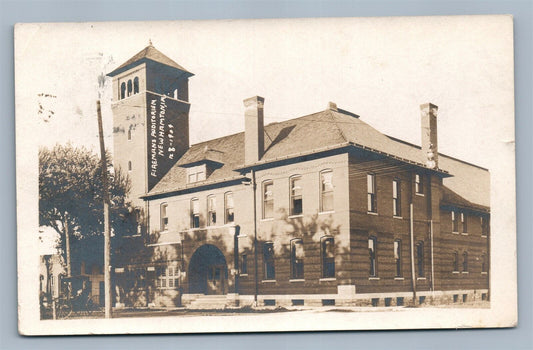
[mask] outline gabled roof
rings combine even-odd
[[[484,212],[490,212],[490,207],[474,203],[463,197],[458,194],[446,186],[442,186],[443,191],[442,196],[441,206],[445,206],[471,209]]]
[[[129,69],[135,65],[144,62],[148,60],[166,65],[180,70],[193,76],[193,74],[165,55],[158,50],[151,44],[146,47],[117,68],[111,72],[106,75],[110,76],[114,76],[120,73]]]
[[[396,139],[383,134],[360,119],[357,115],[341,110],[328,109],[323,111],[302,117],[271,124],[265,126],[265,151],[259,163],[265,163],[319,152],[330,149],[346,147],[351,145],[379,152],[423,167],[425,163],[424,156],[419,147]],[[235,134],[192,145],[179,161],[161,180],[150,192],[148,196],[177,191],[206,184],[240,178],[243,176],[237,170],[243,168],[244,162],[244,132]],[[461,177],[460,181],[451,181],[449,187],[458,192],[461,196],[481,205],[489,205],[487,200],[474,193],[469,193],[470,189],[482,189],[488,199],[488,183],[483,182],[479,187],[468,183],[476,180],[474,175],[478,177],[485,174],[477,174],[477,172],[489,173],[485,170],[440,154],[440,167],[445,171],[449,170],[451,175],[456,175],[454,171],[459,171]],[[216,154],[223,164],[212,172],[208,178],[204,181],[193,184],[187,184],[187,170],[182,166],[207,159],[212,154]],[[473,176],[467,176],[470,170],[475,171]]]

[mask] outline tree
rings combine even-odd
[[[81,262],[102,264],[103,260],[103,228],[104,224],[103,205],[103,189],[101,177],[101,163],[99,157],[84,147],[77,148],[68,143],[67,145],[57,145],[51,149],[43,148],[39,149],[39,223],[53,228],[60,234],[60,248],[67,265],[67,273],[71,275],[71,265]],[[137,231],[138,212],[125,200],[130,188],[130,180],[118,169],[112,172],[111,159],[108,153],[106,158],[109,180],[110,209],[111,227],[115,236],[129,235]]]

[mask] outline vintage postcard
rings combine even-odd
[[[499,16],[295,19],[92,23],[18,23],[15,37],[19,333],[26,335],[233,332],[497,327],[513,327],[517,321],[513,55],[513,17]]]

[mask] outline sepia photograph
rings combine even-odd
[[[513,21],[511,15],[461,16],[81,23],[22,23],[15,26],[15,63],[19,332],[26,335],[259,332],[342,330],[513,327],[517,321],[513,52]]]

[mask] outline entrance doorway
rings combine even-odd
[[[191,258],[189,265],[189,293],[202,294],[225,294],[227,291],[227,266],[225,258],[221,251],[215,245],[206,244],[197,249]]]

